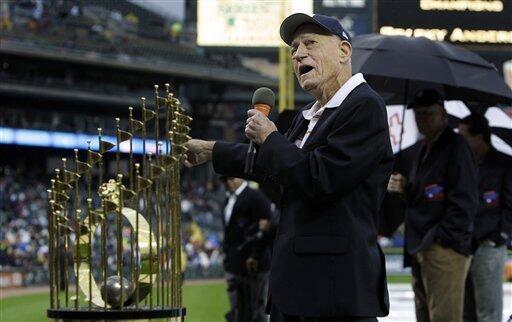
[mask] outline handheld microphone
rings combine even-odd
[[[253,108],[261,112],[267,117],[275,104],[275,96],[272,90],[265,87],[261,87],[256,90],[253,95],[252,102]],[[245,167],[244,171],[246,175],[253,175],[253,169],[256,153],[255,144],[251,140],[249,147],[246,158]]]

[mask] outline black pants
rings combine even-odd
[[[273,305],[271,309],[270,322],[378,322],[377,318],[340,317],[303,317],[286,315],[281,312]]]
[[[266,322],[268,317],[265,313],[266,299],[268,291],[268,272],[261,272],[250,276],[239,276],[228,273],[226,273],[226,279],[228,286],[228,296],[230,303],[230,310],[225,316],[227,322]]]

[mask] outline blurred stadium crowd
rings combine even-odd
[[[209,64],[232,69],[244,69],[238,54],[233,53],[228,55],[206,54],[195,44],[194,26],[187,25],[182,22],[164,19],[127,1],[109,1],[107,5],[101,1],[57,0],[16,0],[1,2],[0,26],[2,41],[25,47],[38,49],[51,48],[63,53],[79,54],[92,58],[110,57],[125,62],[150,61],[162,64],[169,64],[169,56],[174,61],[184,61],[199,64]],[[27,80],[38,83],[42,81],[62,85],[73,85],[75,80],[71,77],[60,79],[41,79],[34,70],[35,75],[28,75]]]
[[[0,182],[0,265],[3,269],[11,267],[23,268],[29,275],[25,275],[27,283],[41,283],[46,281],[47,275],[48,249],[48,224],[46,212],[46,184],[35,177],[28,176],[10,168],[3,168]]]

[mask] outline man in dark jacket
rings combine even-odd
[[[261,191],[249,187],[247,182],[242,179],[222,176],[221,179],[224,183],[228,194],[223,214],[224,234],[223,246],[225,255],[224,265],[228,287],[228,296],[231,306],[230,310],[226,315],[227,322],[264,322],[266,318],[265,313],[268,279],[268,272],[270,268],[270,240],[263,237],[262,227],[271,222],[271,204]]]
[[[271,320],[298,321],[377,321],[376,316],[386,316],[389,309],[384,256],[377,243],[378,215],[391,170],[393,157],[389,138],[387,118],[384,102],[368,85],[361,74],[352,75],[351,60],[352,49],[349,36],[336,19],[319,15],[293,14],[283,21],[280,32],[282,39],[289,45],[295,73],[301,87],[318,99],[296,116],[287,135],[280,134],[273,123],[256,109],[249,110],[245,135],[259,146],[254,167],[254,180],[272,184],[281,190],[281,210],[279,226],[274,246],[270,277]],[[212,159],[215,171],[235,177],[244,176],[244,166],[248,145],[196,140],[187,142],[188,150],[184,165],[193,166]]]
[[[424,136],[423,145],[413,165],[405,186],[405,179],[399,174],[392,175],[388,189],[394,192],[405,193],[405,223],[406,251],[412,258],[413,289],[415,294],[416,315],[419,322],[456,321],[462,320],[465,281],[470,262],[474,218],[478,204],[476,164],[471,149],[462,137],[455,133],[448,127],[447,116],[441,95],[435,90],[421,90],[416,94],[413,102],[409,107],[414,108],[415,116],[419,131]]]
[[[475,154],[478,165],[478,182],[479,202],[478,211],[475,219],[474,244],[476,251],[473,257],[466,285],[464,321],[486,322],[497,321],[502,321],[503,303],[503,280],[506,252],[506,242],[512,231],[512,158],[495,150],[491,145],[491,132],[487,119],[481,114],[472,114],[462,120],[459,126],[459,132],[468,142]]]

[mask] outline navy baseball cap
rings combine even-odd
[[[441,94],[437,90],[431,89],[424,89],[415,93],[414,97],[412,101],[407,108],[412,109],[419,107],[423,107],[430,106],[435,104],[439,104],[440,106],[444,106],[444,100]]]
[[[345,40],[351,43],[351,37],[341,25],[337,19],[323,15],[315,14],[311,16],[303,13],[296,13],[287,17],[282,23],[280,29],[280,35],[283,40],[286,44],[291,45],[295,31],[299,28],[298,27],[304,24],[310,23],[318,26],[327,32],[334,35],[338,36],[340,39]]]

